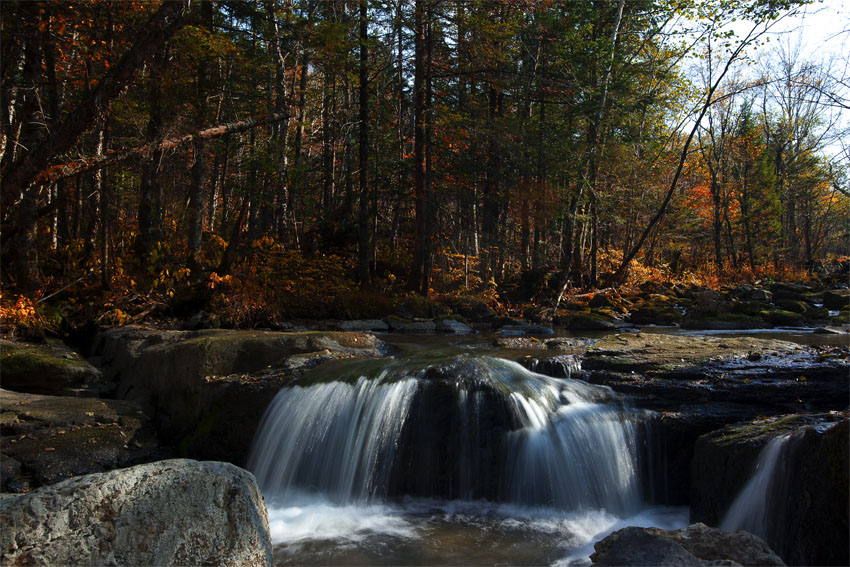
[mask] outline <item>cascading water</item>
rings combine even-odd
[[[265,414],[248,463],[269,501],[273,539],[292,543],[307,521],[316,537],[337,533],[341,521],[358,527],[381,524],[376,530],[399,538],[411,531],[440,531],[433,525],[434,506],[441,511],[441,523],[467,528],[487,516],[487,525],[524,533],[541,515],[527,511],[545,509],[553,547],[585,544],[594,535],[641,511],[639,436],[645,413],[626,406],[610,389],[571,379],[553,378],[533,373],[514,362],[485,356],[463,355],[440,360],[423,354],[412,358],[327,364],[313,371],[309,379],[281,391]],[[363,557],[346,557],[339,562],[364,562]],[[438,555],[430,562],[454,561]],[[301,554],[293,562],[312,562]],[[530,555],[527,561],[540,562],[540,555]],[[405,562],[402,558],[391,556],[388,562]],[[460,563],[472,561],[472,556],[458,559]],[[315,562],[330,560],[322,554]]]
[[[767,540],[772,527],[771,516],[776,512],[775,508],[782,503],[773,497],[782,492],[780,486],[785,478],[786,450],[793,435],[777,436],[769,442],[760,453],[752,476],[733,502],[722,521],[720,527],[728,531],[746,530]]]

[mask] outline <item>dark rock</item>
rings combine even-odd
[[[761,315],[766,321],[775,326],[781,326],[798,327],[805,326],[805,321],[802,315],[798,313],[776,309],[762,312]]]
[[[780,449],[778,472],[765,499],[765,523],[759,523],[760,534],[787,563],[795,565],[848,565],[850,551],[848,515],[850,464],[850,422],[845,415],[832,413],[817,415],[792,415],[738,424],[705,435],[697,441],[692,467],[691,520],[715,524],[720,523],[735,499],[754,473],[755,465],[767,444],[780,436],[790,436]]]
[[[431,333],[435,331],[436,326],[433,320],[415,320],[407,319],[395,316],[391,316],[384,319],[389,327],[390,331],[400,333]]]
[[[343,321],[338,324],[338,329],[342,331],[356,331],[360,332],[367,331],[385,332],[389,330],[387,323],[378,319],[374,319],[372,320],[357,320]]]
[[[803,314],[806,320],[813,321],[825,321],[829,319],[829,310],[824,307],[816,308],[818,307],[809,307]]]
[[[125,327],[108,331],[100,337],[98,349],[114,380],[119,381],[118,396],[138,403],[152,415],[161,441],[176,445],[179,455],[196,458],[226,460],[240,465],[245,462],[252,437],[267,405],[283,384],[287,383],[305,369],[334,358],[363,357],[378,357],[385,351],[383,343],[370,334],[355,332],[312,332],[284,333],[253,331],[203,331],[193,332],[159,331]]]
[[[688,473],[695,441],[699,436],[734,422],[752,419],[759,415],[772,415],[808,411],[844,410],[850,397],[848,349],[840,347],[826,349],[807,347],[788,342],[744,337],[707,337],[641,333],[605,337],[588,350],[582,361],[586,381],[611,387],[616,391],[628,395],[636,406],[661,412],[651,425],[651,434],[647,442],[652,448],[652,482],[648,487],[653,503],[687,505],[690,479]]]
[[[216,315],[212,315],[202,310],[188,318],[183,325],[183,330],[195,330],[217,328],[220,326],[220,321]]]
[[[0,339],[0,365],[2,369],[2,386],[7,389],[38,394],[59,395],[95,396],[105,387],[101,373],[78,354],[59,342],[39,345],[12,342]]]
[[[762,289],[754,289],[748,294],[747,299],[758,302],[767,303],[772,302],[772,292]]]
[[[552,335],[554,334],[554,330],[550,328],[538,325],[533,325],[526,324],[522,325],[506,325],[501,327],[496,333],[501,336],[531,336],[535,335],[539,336]]]
[[[459,334],[468,334],[472,332],[472,330],[469,326],[462,322],[454,319],[443,318],[437,320],[435,324],[435,328],[437,332]]]
[[[780,309],[794,313],[800,314],[804,313],[808,310],[809,306],[805,301],[785,300],[778,300],[774,302]]]
[[[2,413],[2,461],[17,461],[20,465],[7,471],[4,464],[5,490],[10,489],[8,485],[25,474],[26,485],[32,487],[55,483],[77,475],[99,472],[161,458],[162,454],[155,439],[155,431],[150,419],[134,406],[124,401],[89,398],[48,396],[0,390],[0,402]]]
[[[558,316],[558,322],[571,330],[613,330],[631,326],[629,324],[617,319],[599,312],[587,311],[566,311]]]
[[[682,323],[682,327],[688,329],[731,330],[741,330],[761,328],[765,326],[764,322],[761,318],[740,313],[722,313],[715,315],[706,315],[701,312],[689,312]]]
[[[478,323],[492,320],[495,316],[495,312],[487,306],[487,304],[477,298],[466,296],[451,296],[442,300],[445,305],[453,312],[462,316],[469,321]]]
[[[773,566],[783,566],[783,562],[761,539],[747,532],[729,533],[697,523],[681,530],[665,530],[653,528],[628,527],[615,532],[595,544],[595,553],[590,557],[594,565],[616,566],[689,565],[706,566],[710,565]]]
[[[850,305],[850,289],[834,289],[824,291],[823,296],[823,306],[830,310],[839,310],[837,311],[846,310]]]
[[[175,460],[158,462],[106,473],[82,476],[26,494],[0,501],[0,560],[4,565],[228,565],[263,566],[274,564],[264,501],[253,475],[230,464]]]

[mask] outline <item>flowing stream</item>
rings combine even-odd
[[[686,509],[650,507],[643,499],[644,442],[647,412],[632,409],[612,390],[575,379],[557,379],[530,372],[515,362],[475,353],[452,354],[425,351],[389,359],[327,363],[279,393],[265,414],[248,463],[266,496],[277,564],[480,564],[569,564],[586,562],[594,541],[625,525],[652,525],[669,528],[687,525]]]

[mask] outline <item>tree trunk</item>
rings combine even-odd
[[[426,31],[425,16],[425,0],[415,0],[414,13],[414,135],[414,189],[415,213],[414,251],[408,286],[413,291],[421,291],[424,273],[427,204],[426,187],[425,124],[425,64],[426,56],[425,35]]]
[[[361,287],[367,287],[371,284],[370,271],[370,250],[371,233],[369,209],[370,201],[370,190],[368,182],[369,150],[369,131],[368,126],[369,114],[368,105],[369,97],[368,74],[368,25],[366,0],[359,0],[359,38],[360,42],[359,65],[359,183],[360,189],[358,219],[359,230],[358,263],[358,276]]]

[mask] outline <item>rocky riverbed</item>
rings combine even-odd
[[[400,356],[399,350],[366,329],[382,328],[378,321],[342,324],[318,323],[316,328],[346,328],[350,330],[234,331],[216,329],[185,331],[126,326],[101,332],[84,356],[60,343],[34,344],[5,341],[0,344],[3,377],[0,404],[3,493],[49,491],[83,475],[148,463],[151,472],[167,466],[161,460],[174,457],[224,461],[243,467],[263,412],[280,389],[328,360]],[[848,372],[848,348],[836,340],[832,346],[807,346],[787,341],[747,336],[697,336],[628,331],[595,337],[557,336],[523,318],[491,321],[496,337],[469,334],[482,325],[459,316],[432,321],[426,332],[460,334],[469,338],[440,343],[505,355],[540,373],[584,379],[623,394],[631,405],[654,412],[644,443],[651,458],[646,466],[653,471],[646,490],[656,504],[692,504],[692,520],[715,525],[752,467],[758,450],[712,449],[731,423],[761,423],[765,416],[792,416],[787,422],[802,430],[825,421],[841,423],[830,430],[828,447],[847,446]],[[814,552],[813,536],[792,535],[793,549],[777,549],[786,561],[809,564],[846,560],[840,551]],[[831,508],[809,503],[805,525],[826,534],[819,525],[847,526],[847,506]],[[819,481],[794,502],[846,502],[846,483]],[[817,449],[824,459],[808,463],[805,474],[818,476],[847,470],[847,451]],[[397,320],[386,323],[398,333],[423,332]],[[5,543],[4,557],[30,557],[10,543]],[[837,306],[844,296],[836,292],[837,298],[808,298]],[[627,326],[615,309],[606,303],[607,316]],[[13,519],[19,497],[4,500]],[[762,447],[764,442],[746,442],[746,447]],[[768,298],[751,290],[746,297]],[[71,540],[82,536],[71,533],[61,537]],[[40,545],[30,540],[30,554]]]

